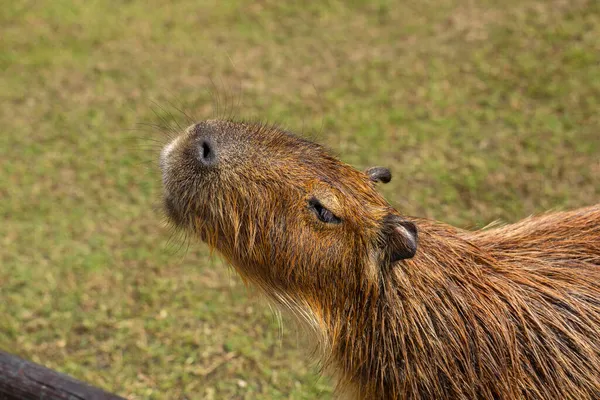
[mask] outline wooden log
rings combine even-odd
[[[0,400],[7,400],[124,400],[123,398],[77,380],[69,376],[4,352],[0,350]]]

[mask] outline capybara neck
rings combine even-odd
[[[419,250],[413,258],[397,264],[380,279],[380,287],[368,296],[354,296],[353,316],[345,309],[332,319],[330,343],[336,344],[330,353],[341,372],[340,388],[359,382],[351,391],[357,398],[516,399],[598,398],[600,391],[600,284],[600,207],[596,206],[572,212],[557,213],[527,219],[515,225],[471,233],[427,220],[412,219],[419,229]]]
[[[388,169],[376,166],[362,173],[335,158],[321,146],[274,127],[242,122],[210,120],[193,125],[165,147],[161,155],[165,210],[174,225],[192,233],[221,253],[245,280],[257,286],[274,302],[292,314],[316,334],[323,363],[338,379],[338,394],[355,398],[378,399],[600,399],[600,205],[573,211],[539,215],[514,224],[472,232],[460,230],[438,222],[404,216],[388,204],[375,187],[392,179]]]

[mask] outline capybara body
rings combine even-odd
[[[363,173],[336,159],[320,146],[274,127],[242,122],[210,120],[193,125],[167,145],[161,155],[165,211],[173,224],[194,234],[220,252],[245,280],[259,287],[273,302],[288,310],[315,333],[324,363],[337,377],[339,395],[365,399],[600,399],[600,205],[531,217],[514,224],[470,232],[430,220],[408,217],[393,209],[376,190],[376,182],[389,180],[389,171],[378,167]]]

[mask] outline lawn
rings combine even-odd
[[[203,245],[169,231],[160,212],[160,176],[155,159],[168,130],[189,123],[185,113],[196,119],[233,116],[274,122],[319,141],[359,169],[378,164],[390,167],[395,178],[381,190],[402,213],[434,218],[463,227],[477,228],[495,220],[511,221],[549,209],[566,209],[600,202],[600,2],[589,0],[482,0],[318,2],[302,5],[276,1],[158,1],[58,0],[4,2],[0,14],[0,348],[132,399],[308,399],[332,397],[331,383],[310,360],[306,342],[285,318],[282,322],[254,290],[245,287],[235,274]]]

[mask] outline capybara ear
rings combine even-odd
[[[384,167],[370,167],[365,172],[369,177],[371,181],[375,182],[379,182],[386,183],[390,182],[392,177],[389,169]]]
[[[404,219],[396,215],[390,214],[385,217],[382,232],[384,236],[384,247],[387,260],[392,263],[399,260],[412,258],[416,254],[418,239],[417,226],[412,222]]]

